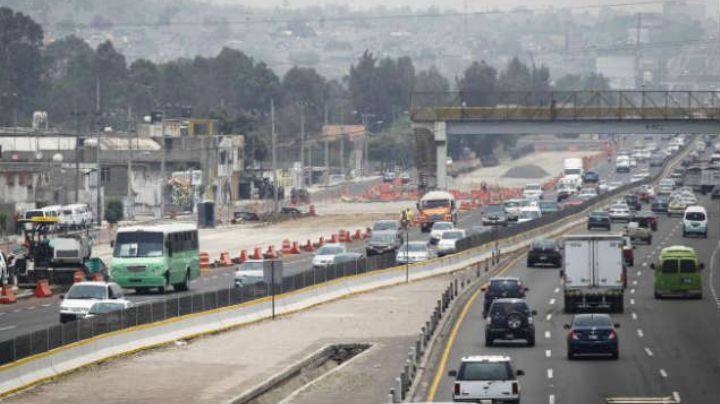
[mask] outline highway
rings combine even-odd
[[[452,378],[446,376],[448,370],[458,368],[461,357],[471,355],[506,354],[512,357],[515,367],[526,372],[520,380],[523,403],[601,403],[606,397],[649,396],[676,396],[689,403],[720,403],[720,344],[720,270],[718,260],[720,227],[711,225],[707,239],[682,237],[681,219],[661,216],[653,245],[637,245],[635,252],[636,266],[628,269],[628,288],[626,292],[624,313],[612,315],[619,325],[620,359],[616,361],[604,359],[582,359],[570,361],[566,358],[566,331],[562,326],[570,322],[571,316],[563,313],[563,298],[558,269],[526,268],[524,255],[512,262],[502,271],[503,275],[520,277],[530,290],[527,299],[530,307],[538,312],[535,318],[537,346],[531,348],[510,343],[488,348],[484,345],[484,320],[482,316],[482,292],[468,304],[467,315],[456,323],[457,332],[453,341],[452,336],[445,366],[435,362],[421,383],[423,388],[417,398],[432,401],[451,401]],[[704,298],[700,300],[655,300],[653,294],[653,273],[649,265],[656,260],[661,248],[672,245],[686,245],[695,248],[706,268],[703,272]],[[720,216],[719,202],[699,197],[699,204],[706,207],[711,220]],[[614,224],[612,231],[619,232],[624,224]],[[585,227],[576,229],[572,233],[586,233]],[[436,390],[432,387],[436,378]]]
[[[25,334],[52,325],[58,324],[59,320],[58,310],[60,298],[56,295],[50,298],[41,299],[33,298],[19,300],[15,305],[0,306],[0,340],[6,339]],[[189,292],[170,293],[173,297],[200,291],[209,291],[233,287],[233,266],[225,268],[216,268],[209,272],[202,273],[201,277],[191,282],[191,287]],[[292,275],[310,270],[311,266],[312,255],[308,254],[284,257],[285,274]],[[458,227],[478,231],[488,230],[482,227],[480,210],[461,212]],[[631,174],[615,173],[614,166],[604,161],[593,169],[600,174],[601,179],[610,182],[615,181],[628,182]],[[151,292],[138,295],[131,291],[127,291],[127,298],[137,304],[166,298],[166,296]],[[410,240],[427,240],[430,235],[421,232],[417,229],[413,229],[409,234]],[[353,242],[348,247],[349,251],[364,252],[364,241]],[[545,194],[547,200],[554,200],[556,196],[553,190]],[[650,173],[655,173],[658,168],[653,168]]]

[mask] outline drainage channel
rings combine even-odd
[[[324,347],[261,384],[230,401],[233,404],[267,404],[278,403],[290,397],[303,388],[370,348],[372,344],[335,344]]]

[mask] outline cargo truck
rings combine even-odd
[[[422,232],[429,232],[435,222],[439,222],[443,221],[450,222],[457,226],[457,218],[458,214],[456,201],[453,195],[444,191],[433,191],[425,194],[416,205],[418,213],[416,220],[420,226]]]
[[[624,309],[624,293],[626,273],[623,263],[623,241],[621,235],[573,235],[565,237],[563,282],[564,288],[564,309],[567,314],[589,309],[605,309],[613,312],[622,313]]]

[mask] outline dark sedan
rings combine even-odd
[[[651,206],[651,210],[652,212],[661,213],[667,213],[668,211],[668,201],[666,198],[662,198],[656,197],[652,202]]]
[[[642,205],[639,196],[635,194],[627,194],[629,195],[625,195],[624,200],[625,202],[632,211],[638,211],[642,209]]]
[[[593,314],[579,314],[575,315],[571,324],[567,324],[563,327],[569,330],[567,338],[567,356],[570,360],[574,359],[576,355],[608,355],[613,359],[619,359],[619,339],[616,328],[619,328],[619,324],[613,324],[611,317],[607,314],[591,313]]]
[[[583,183],[595,183],[599,182],[599,176],[596,172],[590,171],[587,172],[582,175]]]
[[[485,226],[508,226],[508,218],[503,206],[501,205],[491,205],[484,208],[482,215],[482,224]]]
[[[525,294],[528,290],[518,278],[512,277],[497,277],[491,279],[489,283],[481,288],[481,291],[484,292],[484,298],[483,317],[486,316],[491,305],[494,300],[500,298],[525,298]]]
[[[601,211],[592,212],[588,217],[587,230],[599,228],[609,231],[611,230],[611,218],[609,213]]]
[[[638,222],[640,227],[647,228],[651,229],[653,231],[657,231],[658,227],[658,221],[656,216],[653,212],[644,210],[646,211],[641,211],[635,214],[634,221]]]
[[[541,239],[533,242],[527,254],[527,266],[531,267],[539,265],[551,265],[555,267],[562,267],[562,259],[561,248],[557,241],[550,239]]]

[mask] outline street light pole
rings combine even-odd
[[[279,184],[277,172],[276,147],[275,115],[274,99],[271,99],[271,130],[272,152],[272,160],[273,178],[274,182],[273,187],[273,212],[277,214],[278,208],[278,190]]]
[[[305,156],[305,104],[302,104],[301,115],[301,137],[300,156],[301,158],[300,163],[300,189],[304,188],[304,184],[305,182],[304,178]]]
[[[160,190],[160,218],[164,218],[165,214],[165,195],[166,173],[166,142],[164,120],[164,110],[161,119],[161,167]]]
[[[409,283],[409,232],[408,223],[406,223],[405,226],[405,248],[406,252],[405,256],[406,260],[406,283]]]

